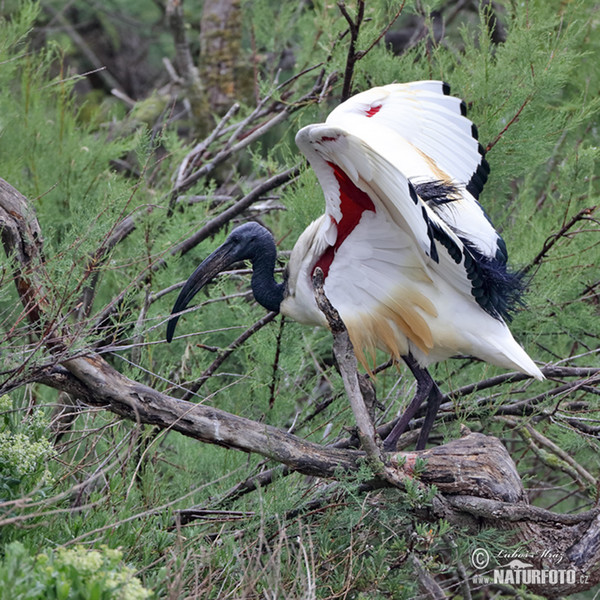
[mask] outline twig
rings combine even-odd
[[[89,317],[92,307],[98,282],[102,271],[100,266],[108,260],[112,251],[118,244],[129,236],[136,228],[136,217],[142,214],[148,214],[152,209],[148,207],[142,207],[133,214],[129,215],[114,225],[111,230],[105,236],[101,244],[89,258],[85,270],[78,287],[81,287],[81,295],[77,310],[77,318],[80,320]],[[79,290],[75,290],[71,293],[75,293]],[[83,285],[86,280],[87,284]]]
[[[356,44],[364,15],[365,4],[364,0],[357,0],[357,11],[355,20],[350,16],[346,9],[345,3],[340,0],[337,4],[339,9],[349,25],[350,39],[348,46],[348,50],[344,75],[343,89],[341,99],[343,101],[347,100],[351,94],[352,81],[355,64],[363,55],[356,51]]]
[[[143,338],[143,323],[145,322],[149,307],[150,307],[150,286],[149,284],[145,291],[144,299],[138,318],[134,327],[134,335],[132,341],[134,345],[131,354],[131,359],[133,363],[141,363],[141,358]]]
[[[225,126],[239,110],[240,104],[234,103],[207,137],[195,146],[184,158],[180,164],[178,169],[174,187],[171,193],[171,197],[169,203],[169,211],[167,215],[169,217],[172,213],[175,204],[180,193],[189,187],[185,182],[191,174],[188,171],[188,165],[195,162],[200,155],[215,141],[222,131]]]
[[[262,489],[281,478],[287,476],[293,472],[285,465],[280,464],[270,469],[264,470],[257,474],[247,478],[243,481],[237,484],[225,492],[216,502],[215,506],[227,506],[241,497],[258,489]],[[263,461],[258,467],[263,467],[269,461]]]
[[[277,174],[258,185],[254,189],[239,200],[234,204],[209,221],[193,235],[179,244],[170,249],[170,255],[184,254],[197,245],[202,241],[215,233],[222,227],[245,210],[267,192],[297,178],[300,172],[299,166],[295,166]]]
[[[491,150],[511,126],[517,121],[521,113],[533,98],[533,95],[530,94],[524,101],[514,116],[510,120],[506,125],[500,132],[493,141],[489,143],[485,149],[487,154]]]
[[[50,3],[44,3],[44,9],[51,13],[64,29],[69,37],[85,58],[92,66],[100,80],[108,91],[117,90],[124,95],[123,87],[104,65],[85,40],[76,30],[61,11],[60,12],[53,8]]]
[[[434,578],[425,567],[420,559],[412,551],[409,556],[410,561],[415,570],[420,586],[427,595],[428,598],[432,600],[446,600],[447,597],[443,590]]]
[[[219,165],[263,135],[273,127],[284,121],[289,115],[289,110],[282,110],[279,114],[254,129],[252,133],[244,137],[235,145],[230,147],[226,147],[216,154],[214,158],[196,171],[185,178],[178,187],[171,192],[171,197],[170,204],[173,204],[173,197],[188,189],[201,179],[209,174]]]
[[[596,206],[583,208],[566,223],[561,227],[559,231],[553,234],[546,239],[542,248],[538,254],[527,266],[522,269],[522,273],[527,273],[535,266],[541,263],[544,258],[552,248],[561,238],[565,236],[570,229],[578,222],[584,220],[588,220],[598,207]]]
[[[209,221],[199,230],[191,236],[168,250],[168,255],[173,256],[179,254],[183,255],[197,246],[201,242],[215,233],[232,219],[240,214],[255,202],[265,193],[296,178],[300,171],[299,167],[293,167],[272,177],[258,185],[250,192],[224,211]],[[96,315],[94,328],[98,328],[109,316],[115,312],[132,288],[137,288],[147,280],[148,273],[145,269],[132,281],[130,285],[113,299],[110,304]],[[154,260],[148,269],[156,271],[167,266],[166,259],[161,257]]]
[[[542,393],[535,396],[500,406],[497,410],[497,414],[514,415],[531,414],[535,406],[548,399],[558,396],[564,396],[571,394],[580,389],[593,393],[595,391],[592,384],[597,377],[592,376],[589,380],[580,380],[564,384]]]
[[[459,557],[456,560],[456,568],[458,576],[460,590],[464,600],[472,600],[472,597],[469,582],[470,578],[462,561]],[[458,547],[451,535],[447,534],[442,536],[447,545],[457,553],[458,551]]]
[[[443,403],[440,407],[440,411],[447,411],[452,409],[454,401],[459,398],[471,395],[476,392],[488,389],[508,383],[514,383],[531,379],[527,374],[511,372],[513,373],[503,373],[475,383],[466,385],[444,395],[443,399]],[[546,378],[559,378],[570,377],[583,378],[592,377],[600,372],[600,368],[592,367],[563,367],[550,365],[540,368]],[[487,403],[490,398],[483,398],[477,402],[481,404]]]
[[[242,344],[263,327],[274,319],[278,313],[273,312],[269,312],[250,327],[224,350],[218,356],[196,381],[188,386],[188,390],[182,400],[190,400],[205,382],[206,380],[210,378],[227,358]]]
[[[364,400],[358,377],[356,356],[346,328],[339,314],[329,301],[324,292],[324,277],[323,272],[320,268],[316,268],[313,277],[313,285],[316,301],[319,308],[325,315],[334,338],[333,351],[336,358],[352,410],[358,427],[358,434],[364,449],[374,465],[380,470],[383,465],[381,450],[376,440],[376,433],[374,425]]]
[[[365,50],[360,52],[359,58],[362,58],[372,50],[374,46],[378,44],[384,37],[403,11],[405,4],[406,0],[402,0],[401,4],[395,14],[386,26],[383,28],[379,34],[373,41]]]
[[[245,511],[223,510],[192,507],[194,508],[175,510],[175,517],[178,521],[180,525],[185,525],[194,521],[198,520],[216,522],[221,522],[236,521],[246,519],[255,515],[254,511]]]
[[[535,506],[523,503],[518,504],[485,498],[466,495],[445,496],[447,502],[453,507],[478,517],[498,521],[504,521],[513,523],[523,521],[541,523],[548,523],[564,525],[575,525],[581,523],[588,523],[600,514],[600,508],[595,508],[591,510],[576,514],[560,514]]]
[[[572,477],[581,488],[585,488],[586,484],[591,485],[595,489],[598,484],[597,479],[593,476],[555,443],[526,423],[522,425],[515,419],[508,417],[497,417],[501,420],[516,428],[519,434],[538,458],[553,469],[558,468]],[[548,452],[544,451],[535,444],[534,441],[545,447],[554,454],[554,458],[548,457]]]
[[[280,353],[281,351],[281,343],[285,319],[283,315],[280,320],[280,325],[278,334],[276,340],[275,356],[274,357],[273,364],[271,381],[269,389],[269,408],[272,409],[275,402],[275,396],[276,386],[278,378]]]

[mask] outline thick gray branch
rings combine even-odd
[[[359,438],[369,457],[374,463],[383,465],[381,450],[377,444],[375,428],[362,394],[357,367],[357,363],[352,344],[345,326],[339,314],[329,301],[324,292],[324,275],[322,269],[316,268],[313,277],[313,284],[316,301],[319,308],[325,315],[334,339],[333,349],[340,371],[351,407],[357,424]]]

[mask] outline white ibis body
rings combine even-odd
[[[249,259],[253,265],[252,288],[257,302],[305,324],[328,325],[315,300],[311,276],[318,266],[325,274],[324,291],[345,323],[358,359],[365,365],[376,347],[407,363],[417,380],[417,394],[384,443],[386,449],[391,451],[423,400],[428,399],[428,407],[417,448],[424,447],[442,396],[425,368],[430,364],[458,354],[471,355],[504,368],[515,369],[541,380],[543,374],[513,337],[506,323],[520,292],[520,278],[507,271],[507,248],[477,200],[490,171],[474,126],[465,116],[464,102],[449,95],[448,85],[435,80],[377,87],[354,96],[331,112],[325,123],[309,125],[298,132],[296,142],[309,161],[324,191],[326,211],[303,232],[292,251],[284,283],[276,283],[273,276],[276,252],[272,234],[254,222],[234,229],[223,245],[207,258],[189,278],[175,303],[166,338],[171,341],[179,313],[209,280],[234,261]]]

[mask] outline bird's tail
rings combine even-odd
[[[546,379],[539,368],[521,346],[513,338],[511,344],[504,343],[498,347],[502,355],[502,361],[500,362],[497,360],[489,361],[508,368],[512,368],[531,376],[540,381]]]

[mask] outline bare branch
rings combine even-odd
[[[559,231],[553,234],[546,239],[542,248],[533,260],[527,266],[522,269],[522,273],[527,273],[535,266],[541,263],[545,257],[556,243],[568,233],[574,225],[580,221],[589,219],[593,214],[597,208],[597,206],[582,208],[578,213],[573,216],[568,222],[563,224]]]
[[[39,276],[39,267],[43,264],[42,233],[34,211],[29,207],[27,199],[14,188],[4,180],[0,178],[0,234],[6,255],[14,260],[14,281],[27,317],[32,324],[39,324],[42,315],[48,308],[48,300],[45,289],[45,283]]]
[[[440,585],[436,581],[429,571],[425,567],[420,559],[413,553],[411,553],[409,559],[416,572],[420,587],[431,600],[446,600],[447,597]]]
[[[259,184],[250,192],[212,219],[208,221],[197,231],[193,235],[179,243],[170,247],[167,254],[171,256],[187,253],[204,240],[213,235],[233,219],[242,213],[269,191],[293,180],[299,175],[300,169],[296,166],[279,173]],[[95,316],[95,327],[98,327],[115,312],[131,288],[136,288],[142,285],[147,279],[148,271],[144,270],[131,283],[129,287],[114,297],[110,304]],[[164,268],[167,264],[165,258],[157,258],[148,268],[154,271]],[[156,299],[155,295],[152,300]]]
[[[497,439],[479,434],[471,434],[442,446],[423,451],[395,454],[392,466],[398,481],[412,476],[419,457],[427,464],[419,477],[422,482],[436,485],[443,495],[437,495],[433,514],[465,527],[465,515],[471,515],[472,526],[478,529],[482,522],[511,531],[515,541],[527,541],[532,552],[538,552],[540,559],[532,559],[541,569],[544,553],[548,547],[571,558],[571,565],[561,564],[561,568],[571,568],[586,576],[552,589],[563,594],[588,589],[600,580],[600,523],[597,509],[577,515],[561,515],[526,503],[523,488],[515,467],[505,448]],[[68,360],[63,366],[47,373],[45,383],[76,394],[90,404],[99,406],[140,423],[147,423],[179,432],[204,442],[255,453],[284,464],[286,468],[319,477],[335,478],[341,472],[354,472],[365,457],[364,453],[352,450],[341,450],[312,443],[268,425],[233,415],[212,407],[177,400],[127,378],[116,371],[97,355]],[[382,478],[374,479],[372,485],[392,485],[385,473]],[[541,594],[548,589],[541,585],[532,588]]]
[[[533,98],[533,96],[531,93],[523,102],[517,111],[502,130],[498,134],[494,140],[487,145],[485,149],[486,153],[490,152],[492,148],[496,145],[506,132],[514,123],[518,121],[520,115],[525,108]]]
[[[374,466],[380,470],[383,466],[383,460],[381,450],[376,440],[376,431],[371,417],[365,403],[358,378],[357,363],[352,344],[345,326],[337,310],[331,305],[324,292],[324,274],[320,268],[316,268],[313,277],[313,284],[316,301],[319,308],[326,317],[334,338],[333,349],[358,428],[358,434],[363,446]]]
[[[179,254],[184,254],[192,248],[215,233],[222,227],[232,219],[240,214],[267,192],[284,184],[298,177],[300,171],[297,165],[273,176],[260,184],[247,194],[231,206],[209,221],[192,236],[170,249],[170,254],[174,255]]]
[[[350,38],[348,45],[348,49],[341,100],[346,101],[350,96],[355,63],[359,59],[360,55],[356,50],[356,45],[360,29],[364,16],[365,3],[364,0],[357,0],[357,11],[355,20],[350,16],[343,1],[339,1],[337,4],[340,11],[346,20],[349,26]]]
[[[550,466],[554,470],[558,468],[573,478],[582,489],[589,484],[595,489],[598,485],[598,480],[593,476],[555,443],[526,423],[522,427],[515,419],[507,417],[497,417],[517,428],[519,434],[531,449],[542,461]],[[546,449],[538,447],[535,442]]]
[[[229,356],[248,339],[263,327],[272,321],[278,314],[274,312],[269,312],[250,327],[240,336],[235,340],[224,350],[220,351],[218,356],[194,383],[188,385],[186,394],[183,397],[184,400],[190,400],[205,382],[210,378]]]
[[[92,65],[94,72],[107,90],[112,92],[116,91],[116,96],[127,97],[121,85],[92,49],[86,41],[64,15],[64,10],[58,11],[49,4],[44,4],[43,9],[52,14],[53,18],[57,20],[64,29],[71,40],[88,62]]]

